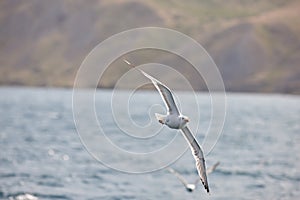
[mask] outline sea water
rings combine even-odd
[[[207,194],[200,183],[194,192],[188,193],[175,176],[167,171],[165,166],[147,173],[132,173],[134,167],[130,162],[120,155],[114,155],[120,164],[110,163],[115,161],[107,159],[103,162],[96,160],[81,142],[87,137],[97,133],[88,126],[84,127],[85,133],[78,133],[74,120],[71,89],[52,89],[1,87],[0,92],[0,199],[13,199],[22,194],[31,194],[40,199],[106,199],[110,200],[137,199],[300,199],[300,97],[291,95],[269,94],[238,94],[226,93],[227,105],[225,122],[221,135],[213,149],[206,157],[207,168],[219,160],[219,165],[215,172],[209,174],[208,179],[211,192]],[[151,136],[151,131],[161,125],[156,121],[141,133],[146,139],[140,144],[134,136],[126,137],[110,116],[113,111],[107,106],[111,99],[112,90],[97,90],[95,101],[95,110],[106,135],[121,148],[129,152],[137,152],[146,153],[160,148],[176,135],[180,138],[180,133],[173,134],[175,130],[164,129],[164,133]],[[133,102],[128,101],[128,108],[132,113],[131,118],[139,128],[149,123],[149,117],[153,112],[145,112],[145,106],[155,102],[161,106],[158,110],[164,111],[162,101],[156,91],[140,91]],[[188,181],[193,183],[197,177],[194,161],[191,153],[188,149],[184,154],[169,165],[176,170]],[[205,131],[209,124],[211,106],[208,93],[197,93],[201,117],[197,138],[200,144],[205,136]],[[151,166],[155,162],[149,158],[148,162],[138,163],[141,169]],[[183,113],[189,116],[195,112],[195,107],[187,106]],[[189,104],[190,94],[184,92],[182,104]],[[112,169],[109,165],[120,166],[121,170]],[[102,145],[102,141],[95,140],[95,144]],[[126,118],[121,114],[117,114],[119,118]],[[130,173],[122,172],[126,168]],[[122,123],[123,129],[127,123]],[[159,160],[164,161],[163,155]],[[82,134],[87,134],[81,139]],[[129,163],[124,167],[123,163]]]

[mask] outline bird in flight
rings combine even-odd
[[[184,186],[188,192],[193,192],[196,188],[197,185],[200,180],[198,177],[194,183],[188,183],[184,177],[178,172],[172,168],[170,168],[169,166],[168,171],[175,175]],[[221,162],[218,162],[214,164],[214,165],[207,169],[207,174],[209,174],[213,172],[220,163]]]
[[[184,137],[188,143],[191,150],[196,163],[196,167],[201,181],[206,191],[209,193],[209,188],[207,178],[204,154],[199,144],[186,124],[190,121],[188,117],[181,114],[178,109],[173,96],[172,92],[169,88],[159,81],[153,77],[141,70],[137,68],[145,77],[151,80],[153,84],[158,91],[163,100],[164,103],[167,108],[167,115],[164,115],[156,113],[154,114],[159,122],[160,123],[167,126],[172,129],[180,129]],[[135,68],[135,65],[131,64],[129,61],[124,59],[125,63],[134,68]]]

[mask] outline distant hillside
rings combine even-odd
[[[132,28],[146,26],[158,26],[171,28],[182,32],[194,38],[203,45],[213,58],[221,71],[227,91],[262,92],[300,93],[300,0],[227,0],[204,0],[200,1],[190,0],[184,1],[168,0],[164,1],[156,0],[147,1],[129,0],[93,1],[67,0],[30,0],[26,1],[12,0],[0,1],[0,85],[17,85],[67,87],[71,87],[78,69],[85,56],[99,43],[113,34]],[[108,78],[100,81],[100,87],[113,87],[116,81],[124,72],[116,63],[107,72]],[[140,62],[150,61],[155,57],[159,57],[160,61],[168,60],[161,55],[157,56],[155,53],[149,52],[138,57],[131,56]],[[184,71],[184,75],[190,78],[191,82],[198,82],[191,71]],[[196,89],[205,90],[204,86],[199,85]],[[171,76],[166,78],[171,80]]]

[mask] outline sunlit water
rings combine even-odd
[[[300,100],[300,96],[280,95],[234,94],[227,94],[227,114],[222,136],[213,150],[206,158],[208,167],[217,161],[222,162],[216,171],[209,175],[210,195],[206,194],[201,184],[193,193],[188,193],[177,179],[165,169],[146,174],[127,174],[108,168],[97,161],[86,151],[79,138],[74,124],[72,110],[72,91],[65,89],[0,88],[0,199],[8,199],[27,193],[42,199],[176,199],[300,199]],[[179,160],[172,164],[188,181],[194,182],[197,176],[192,155],[188,150]],[[118,133],[114,123],[106,123],[105,132],[117,141],[120,136],[124,148],[129,147],[135,150],[144,149],[137,142],[133,143],[129,136],[126,140]],[[99,91],[97,93],[99,102],[96,106],[104,114],[110,115],[111,109],[101,108],[101,100],[109,102],[110,91]],[[210,109],[205,109],[205,102],[200,111],[204,125]],[[155,91],[146,93],[148,99],[160,100]],[[135,107],[143,109],[145,98],[135,101]],[[148,113],[141,112],[137,118],[141,118],[141,123],[148,120]],[[157,135],[158,140],[163,142],[168,136]],[[204,100],[210,97],[206,93],[198,95]],[[192,107],[184,113],[194,113]],[[153,143],[150,137],[149,143],[159,146],[159,142]],[[200,133],[198,140],[203,138]],[[146,166],[148,163],[139,163]],[[86,132],[90,131],[87,126]]]

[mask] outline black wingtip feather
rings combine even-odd
[[[208,186],[205,186],[205,188],[207,192],[208,193],[209,193],[209,189]]]
[[[209,189],[208,184],[207,186],[201,178],[201,181],[204,187],[207,192],[208,193],[209,193]]]

